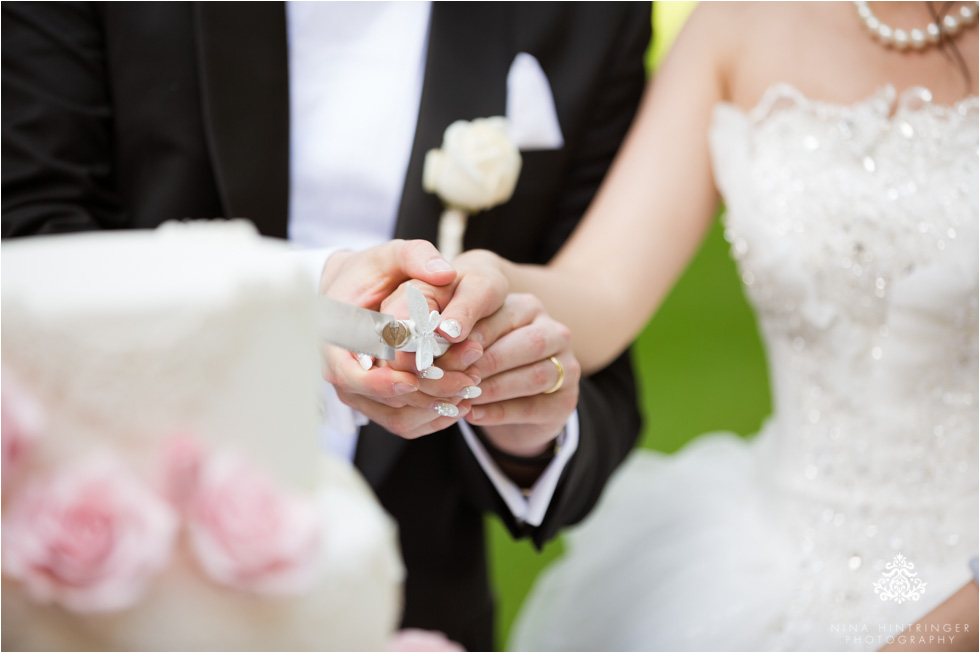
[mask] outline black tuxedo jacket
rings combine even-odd
[[[277,3],[3,3],[2,31],[2,231],[4,237],[95,229],[150,228],[173,218],[247,217],[266,235],[286,237],[289,194],[288,62],[284,5]],[[432,9],[426,68],[417,129],[394,236],[435,240],[440,201],[421,189],[425,151],[440,145],[444,129],[455,120],[505,114],[507,69],[518,52],[529,52],[538,58],[551,83],[566,145],[558,151],[527,152],[513,199],[470,222],[465,246],[488,248],[516,261],[546,263],[566,239],[592,199],[632,120],[644,83],[643,57],[651,32],[649,4],[435,3]],[[407,569],[405,625],[442,630],[474,651],[491,648],[493,603],[486,572],[483,514],[495,512],[515,536],[528,536],[540,545],[562,527],[582,519],[595,503],[607,478],[632,447],[640,426],[628,355],[582,383],[579,410],[581,428],[579,448],[565,469],[542,526],[534,528],[517,523],[454,428],[409,443],[372,424],[362,430],[354,460],[398,522]]]

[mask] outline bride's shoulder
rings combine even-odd
[[[815,16],[827,13],[825,9],[820,7],[820,3],[774,2],[700,2],[692,13],[692,18],[700,16],[701,20],[717,22],[721,28],[731,31],[755,32],[753,31],[779,29],[786,31],[794,25],[813,20]]]
[[[800,36],[812,33],[816,25],[828,22],[828,18],[836,18],[839,8],[823,7],[823,3],[791,2],[701,2],[694,10],[687,26],[702,39],[713,37],[721,50],[727,50],[731,55],[739,51],[747,53],[771,50],[796,41]]]
[[[693,10],[682,31],[682,35],[700,40],[710,38],[710,41],[704,40],[702,45],[709,47],[736,42],[741,32],[751,23],[753,14],[757,13],[757,8],[745,6],[756,3],[726,2],[700,2]]]
[[[685,52],[686,58],[710,59],[719,62],[736,53],[738,49],[745,30],[752,20],[751,15],[757,12],[755,8],[742,7],[738,5],[746,5],[755,3],[725,2],[701,2],[696,6],[687,20],[676,41],[673,50]]]
[[[843,12],[833,3],[785,2],[720,2],[701,4],[694,13],[700,13],[697,40],[705,44],[712,39],[717,40],[712,53],[726,100],[745,107],[754,106],[766,89],[775,81],[795,82],[805,86],[816,53],[825,51],[829,37],[835,34]]]
[[[709,56],[718,63],[719,71],[724,73],[745,57],[752,55],[759,50],[760,43],[771,41],[773,32],[785,33],[793,31],[792,25],[801,23],[800,10],[792,6],[798,3],[766,2],[701,2],[693,11],[678,40],[686,41],[688,51],[693,47]]]
[[[701,2],[695,7],[685,28],[699,32],[703,36],[710,34],[719,38],[722,43],[742,43],[756,34],[776,25],[783,24],[800,12],[789,5],[796,3],[766,2]]]

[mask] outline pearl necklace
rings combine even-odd
[[[879,20],[865,1],[854,2],[858,15],[863,22],[870,35],[886,47],[892,47],[898,50],[912,49],[921,50],[929,46],[938,44],[943,37],[952,37],[962,29],[970,27],[977,19],[980,3],[975,1],[961,7],[956,15],[948,14],[942,19],[941,26],[934,22],[930,22],[925,29],[913,29],[909,30],[895,29]]]

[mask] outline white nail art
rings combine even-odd
[[[458,408],[452,404],[445,402],[440,402],[433,404],[431,408],[441,416],[446,417],[457,417],[459,413]]]
[[[476,398],[482,395],[482,389],[476,386],[471,386],[463,389],[458,393],[461,398],[468,399]]]
[[[462,328],[460,323],[454,319],[449,319],[441,322],[440,328],[442,332],[451,338],[458,338],[461,334]]]
[[[364,371],[368,371],[372,368],[374,361],[373,357],[369,355],[360,353],[362,354],[357,354],[357,359],[361,367]]]
[[[421,376],[426,379],[437,380],[443,378],[445,372],[440,368],[436,366],[431,366],[422,371]]]

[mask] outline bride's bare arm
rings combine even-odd
[[[551,314],[572,329],[575,353],[586,372],[598,370],[614,359],[632,340],[652,315],[702,240],[718,204],[709,158],[708,132],[713,106],[724,97],[722,78],[725,35],[732,26],[721,24],[726,13],[707,8],[695,10],[653,83],[649,84],[635,122],[594,202],[570,239],[547,267],[511,264],[487,252],[469,252],[456,261],[459,265],[492,263],[501,266],[515,292],[530,292],[540,297]]]
[[[890,652],[905,651],[976,651],[980,642],[978,638],[978,608],[980,604],[978,600],[978,585],[971,580],[952,596],[903,632],[881,650]],[[943,636],[941,642],[938,636]]]

